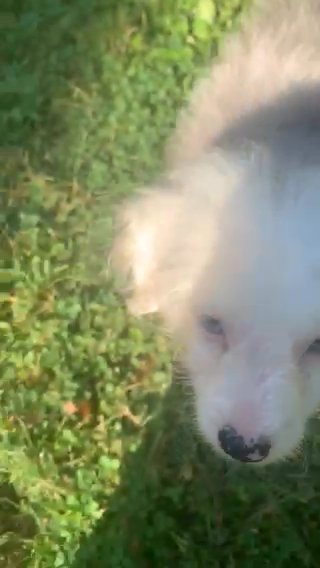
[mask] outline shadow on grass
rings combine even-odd
[[[129,45],[132,32],[138,30],[144,34],[153,11],[157,12],[158,3],[106,0],[71,0],[67,2],[62,0],[3,0],[0,10],[0,42],[1,61],[0,77],[2,95],[0,113],[1,158],[8,160],[27,155],[34,169],[45,170],[55,177],[71,178],[77,174],[83,160],[99,162],[106,153],[117,145],[109,146],[115,137],[114,131],[126,129],[126,121],[119,126],[119,119],[109,120],[110,115],[115,114],[118,100],[122,106],[131,102],[122,100],[130,86],[116,88],[125,73],[124,69],[131,56]],[[113,163],[110,157],[108,166]]]
[[[5,0],[1,3],[0,16],[1,42],[1,76],[2,84],[1,125],[4,129],[5,137],[3,141],[9,146],[28,146],[32,141],[40,145],[39,132],[49,127],[52,135],[58,134],[63,127],[65,116],[58,104],[67,95],[72,98],[73,89],[77,86],[79,90],[95,82],[101,72],[99,65],[102,55],[116,46],[130,21],[139,15],[139,7],[134,8],[129,5],[129,11],[115,0],[93,0],[89,2],[82,0],[71,0],[67,2],[60,0],[35,0],[31,3],[26,0]]]
[[[26,566],[30,554],[28,543],[37,533],[37,528],[34,519],[29,515],[23,513],[23,504],[16,493],[12,485],[9,483],[1,483],[0,488],[0,564],[2,568],[17,568]]]
[[[320,462],[316,442],[306,447],[303,457],[293,461],[263,469],[254,469],[229,465],[214,456],[211,450],[190,430],[188,405],[181,410],[181,400],[185,400],[184,388],[173,384],[164,400],[161,414],[148,425],[141,445],[135,453],[127,456],[122,466],[120,485],[109,502],[107,510],[89,538],[83,540],[72,568],[135,568],[216,566],[221,567],[285,567],[318,566],[320,551],[317,520],[320,503]]]

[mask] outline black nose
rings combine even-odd
[[[236,460],[243,462],[258,462],[264,460],[269,454],[271,447],[270,441],[266,438],[261,436],[256,440],[252,439],[246,442],[243,437],[236,430],[236,429],[230,426],[226,426],[217,432],[220,445],[224,452]]]

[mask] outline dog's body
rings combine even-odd
[[[196,87],[189,107],[182,115],[168,149],[168,168],[163,180],[125,205],[122,215],[125,225],[116,241],[113,257],[123,271],[131,271],[133,292],[130,308],[138,314],[158,311],[183,349],[184,362],[189,370],[195,392],[198,422],[206,438],[219,451],[241,461],[269,463],[287,455],[296,447],[303,434],[306,420],[320,402],[320,302],[320,0],[264,0],[262,7],[238,36],[231,38],[220,63],[215,63],[209,76]]]

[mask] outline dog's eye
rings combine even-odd
[[[206,315],[202,315],[200,321],[201,325],[204,331],[208,334],[218,336],[223,336],[224,332],[222,324],[219,320],[211,316]]]
[[[316,339],[308,348],[306,352],[306,354],[316,354],[320,355],[320,339]]]

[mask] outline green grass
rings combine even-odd
[[[208,63],[245,3],[238,0],[41,0],[2,0],[0,19],[0,129],[1,147],[0,364],[0,567],[101,568],[198,568],[315,567],[319,565],[320,456],[317,430],[294,461],[259,471],[224,464],[198,439],[190,423],[190,393],[180,381],[171,384],[172,368],[170,347],[152,323],[138,323],[129,317],[114,290],[112,277],[106,270],[106,252],[110,236],[113,203],[135,187],[151,178],[161,167],[163,145],[175,122],[176,112],[185,99],[197,74]]]

